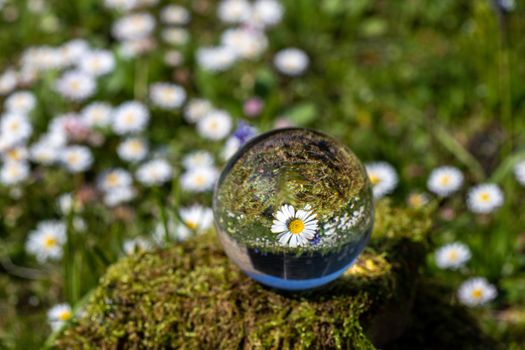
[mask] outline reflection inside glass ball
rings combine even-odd
[[[300,290],[318,287],[335,279],[349,267],[363,249],[370,235],[373,224],[374,210],[370,183],[363,166],[357,157],[344,145],[332,138],[318,132],[306,129],[289,128],[275,130],[259,136],[248,143],[233,156],[222,173],[214,192],[214,211],[218,235],[227,255],[250,277],[268,286],[286,290]]]

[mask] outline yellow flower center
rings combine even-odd
[[[55,246],[56,244],[56,239],[53,237],[46,237],[46,239],[44,241],[44,245],[46,248],[50,248]]]
[[[452,261],[456,261],[458,258],[458,253],[455,251],[450,251],[449,255],[449,259]]]
[[[294,234],[298,234],[302,232],[303,231],[305,226],[303,221],[299,219],[294,219],[288,224],[288,228],[291,233]]]
[[[474,289],[471,294],[472,298],[476,299],[480,299],[481,298],[483,293],[481,289],[477,288],[479,289]]]
[[[107,177],[107,182],[109,186],[116,186],[118,183],[119,178],[118,178],[117,174],[113,173],[109,173]]]
[[[440,180],[441,185],[447,186],[450,182],[450,176],[448,175],[443,175]]]
[[[202,175],[196,175],[194,179],[195,184],[199,185],[200,186],[204,185],[206,181],[206,178]]]
[[[58,316],[58,318],[59,320],[64,321],[68,320],[71,316],[71,312],[66,310],[67,311],[62,311]]]
[[[489,201],[490,197],[489,193],[485,192],[480,194],[479,199],[484,202],[485,202]]]
[[[376,185],[381,181],[379,177],[377,175],[371,174],[370,176],[369,174],[369,179],[372,185]]]
[[[196,222],[192,220],[188,220],[187,219],[186,224],[191,230],[196,230],[197,226],[198,226],[197,222]]]

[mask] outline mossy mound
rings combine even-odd
[[[160,251],[138,254],[125,259],[110,268],[87,304],[81,317],[72,321],[54,342],[57,348],[74,349],[323,349],[371,349],[391,343],[402,335],[408,325],[413,324],[411,312],[415,297],[418,284],[418,268],[423,261],[426,250],[426,236],[431,224],[428,212],[409,209],[394,209],[383,203],[378,206],[376,227],[370,246],[361,256],[358,262],[340,278],[322,289],[300,293],[283,293],[266,288],[248,278],[227,259],[213,235],[202,236]],[[478,334],[474,341],[481,339],[473,322],[464,322],[463,328],[473,329],[460,334]]]

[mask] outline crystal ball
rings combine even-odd
[[[366,245],[373,227],[374,209],[371,186],[364,167],[360,161],[350,149],[335,139],[316,131],[299,128],[285,128],[271,131],[254,138],[242,147],[229,161],[217,182],[214,194],[213,207],[218,236],[227,255],[242,271],[255,280],[265,285],[284,290],[304,290],[318,287],[335,279],[348,269]]]

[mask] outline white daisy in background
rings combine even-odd
[[[308,206],[303,209],[296,210],[292,205],[284,204],[274,215],[273,224],[271,228],[271,232],[276,234],[280,244],[284,246],[294,247],[307,245],[311,239],[313,239],[318,228],[318,220],[315,219],[316,215]]]
[[[92,127],[106,127],[110,125],[112,120],[112,115],[113,109],[111,105],[107,103],[103,102],[93,102],[82,109],[81,114],[81,119],[87,126]]]
[[[125,240],[123,244],[123,249],[126,254],[129,255],[134,253],[150,251],[153,247],[152,242],[143,237],[136,237],[134,238]]]
[[[49,165],[54,163],[59,160],[60,152],[60,147],[53,144],[44,140],[40,140],[35,143],[31,145],[29,152],[30,157],[33,162],[45,165]]]
[[[173,27],[170,27],[162,29],[161,36],[164,42],[170,45],[178,46],[185,45],[189,41],[190,37],[189,31],[183,28]]]
[[[137,6],[138,2],[137,0],[104,0],[104,4],[107,8],[116,10],[121,11],[128,11],[133,9]]]
[[[79,69],[83,72],[95,76],[99,76],[107,74],[113,71],[115,64],[115,59],[112,52],[105,50],[92,50],[80,59],[79,65]]]
[[[67,215],[71,213],[72,209],[75,212],[81,212],[82,210],[82,202],[78,200],[74,197],[72,193],[65,193],[61,195],[60,195],[57,201],[57,204],[60,211],[63,215]]]
[[[72,173],[77,173],[85,171],[89,169],[93,162],[93,157],[89,148],[84,146],[74,145],[65,148],[61,150],[60,155],[60,159],[68,171]]]
[[[15,185],[20,183],[26,180],[29,176],[30,172],[30,168],[26,161],[10,161],[4,163],[0,169],[0,182],[4,185]]]
[[[246,59],[255,59],[261,55],[267,47],[268,41],[265,35],[261,31],[245,28],[236,28],[234,29],[228,29],[223,32],[221,36],[221,42],[224,47],[227,47],[234,51],[237,56]]]
[[[149,92],[152,103],[157,106],[164,109],[172,109],[180,107],[186,99],[186,93],[184,89],[180,86],[175,84],[167,83],[155,83],[150,86],[150,90]]]
[[[182,164],[186,169],[190,169],[202,167],[212,167],[214,164],[214,158],[209,152],[205,151],[193,151],[185,156],[182,160]]]
[[[54,305],[51,309],[48,310],[47,315],[48,321],[53,331],[60,329],[64,323],[71,319],[73,315],[72,310],[69,304],[65,303],[61,304]]]
[[[471,278],[463,282],[460,286],[458,292],[458,298],[461,303],[468,306],[479,306],[484,304],[495,299],[497,295],[497,291],[494,285],[490,284],[485,278],[481,277],[474,277],[476,278]]]
[[[62,257],[63,247],[66,241],[66,225],[62,221],[50,220],[45,221],[41,221],[35,230],[29,233],[28,239],[26,243],[26,248],[27,252],[34,255],[39,262],[43,262],[47,260],[57,260]]]
[[[211,208],[206,207],[199,205],[192,205],[194,206],[181,208],[179,211],[180,217],[182,219],[184,226],[177,229],[182,230],[187,230],[189,229],[193,232],[200,234],[205,232],[210,229],[213,223],[213,212]],[[178,233],[187,236],[187,235],[181,232]]]
[[[412,192],[414,193],[410,193],[407,199],[407,203],[410,207],[415,208],[420,208],[424,206],[429,203],[429,198],[428,194],[424,193],[420,193]]]
[[[173,176],[173,170],[170,164],[166,160],[162,159],[154,159],[143,164],[139,167],[136,173],[137,180],[143,184],[147,186],[159,185],[171,180]]]
[[[25,142],[31,135],[33,130],[31,124],[29,120],[26,116],[19,114],[4,114],[0,120],[0,139],[2,139],[4,146],[8,147],[13,146],[19,143]]]
[[[191,123],[195,123],[204,118],[205,115],[213,109],[211,103],[204,99],[196,98],[190,100],[186,105],[184,111],[184,117],[187,122]]]
[[[101,190],[106,192],[114,190],[119,188],[132,186],[131,185],[133,181],[131,174],[127,171],[123,169],[120,168],[110,169],[104,172],[99,176],[98,181],[98,186]]]
[[[205,115],[202,119],[198,121],[197,125],[197,129],[200,135],[206,139],[215,140],[220,140],[226,137],[230,133],[232,126],[232,120],[229,114],[222,110],[212,110]]]
[[[442,269],[452,269],[454,270],[464,266],[467,261],[471,258],[471,253],[469,248],[464,244],[459,242],[455,242],[443,246],[438,249],[435,254],[436,265]]]
[[[134,40],[143,39],[151,35],[155,27],[155,19],[151,14],[143,12],[145,13],[136,13],[124,16],[117,20],[113,25],[112,30],[113,36],[119,40],[123,41],[128,40]]]
[[[103,199],[103,203],[109,207],[114,207],[123,203],[131,202],[136,196],[136,192],[134,188],[130,185],[131,186],[117,187],[112,189],[105,192]]]
[[[260,27],[268,27],[273,26],[281,22],[283,15],[284,11],[282,6],[279,1],[273,0],[256,0],[253,5],[253,10],[251,15],[250,22]]]
[[[229,47],[219,46],[215,47],[205,47],[197,49],[197,61],[200,67],[206,70],[214,72],[221,72],[226,70],[232,66],[237,60],[237,56],[236,52]]]
[[[6,95],[12,92],[16,87],[18,83],[18,78],[17,74],[14,70],[10,69],[9,69],[5,71],[0,75],[0,96]]]
[[[149,120],[150,116],[148,109],[141,103],[136,101],[130,101],[122,104],[114,110],[112,128],[116,134],[121,135],[139,132],[145,129]]]
[[[214,186],[219,174],[217,170],[214,167],[205,166],[193,168],[189,170],[182,174],[180,180],[182,189],[186,191],[193,192],[203,192],[207,191],[212,190]]]
[[[134,58],[145,54],[152,51],[156,46],[156,42],[153,38],[149,37],[139,39],[131,40],[127,40],[121,43],[119,50],[120,54],[125,58]]]
[[[494,184],[487,183],[478,185],[470,189],[467,195],[467,204],[470,210],[475,213],[480,214],[484,214],[489,213],[502,206],[504,201],[504,197],[503,193],[498,185]]]
[[[463,183],[464,178],[462,172],[458,168],[450,166],[443,166],[437,168],[432,171],[427,182],[427,186],[430,191],[442,197],[446,197],[459,190]]]
[[[51,55],[51,59],[61,61],[58,65],[63,67],[69,65],[76,64],[90,49],[88,43],[83,39],[74,39],[67,42],[60,47],[58,51],[58,58],[56,53]],[[57,65],[55,63],[55,68]]]
[[[170,25],[185,25],[189,23],[191,19],[191,13],[185,8],[179,5],[170,4],[162,8],[160,15],[160,18],[163,23]]]
[[[29,153],[26,147],[24,146],[16,146],[5,150],[2,154],[1,156],[3,161],[6,162],[17,162],[24,161],[28,159]]]
[[[222,150],[221,155],[222,159],[226,161],[230,159],[239,149],[241,146],[241,141],[236,137],[231,137],[229,138],[228,138]]]
[[[522,160],[522,161],[516,164],[514,168],[514,173],[517,180],[521,185],[525,186],[525,160]]]
[[[122,160],[133,162],[137,162],[143,160],[146,156],[148,152],[148,146],[145,140],[141,138],[135,137],[131,137],[126,139],[118,145],[117,149],[117,153]]]
[[[12,94],[6,98],[5,102],[5,108],[8,112],[12,113],[25,115],[31,112],[34,108],[36,104],[36,99],[33,93],[26,91],[19,91]]]
[[[375,162],[371,163],[368,163],[365,165],[368,176],[372,186],[374,198],[378,199],[392,192],[396,188],[398,181],[398,176],[395,170],[389,163],[385,162]]]
[[[278,51],[274,58],[274,64],[278,71],[285,75],[294,76],[298,76],[302,74],[307,68],[309,64],[309,59],[305,52],[299,49],[295,48],[288,48]]]
[[[180,51],[172,49],[167,51],[166,52],[164,56],[164,63],[169,66],[172,67],[177,67],[181,65],[184,61],[184,57]]]
[[[74,101],[82,101],[90,97],[95,93],[96,87],[96,83],[93,77],[90,75],[80,71],[69,71],[64,73],[61,77],[57,79],[55,86],[55,90],[64,97]]]
[[[219,19],[223,22],[228,23],[239,23],[247,21],[250,18],[252,10],[251,6],[249,2],[245,0],[224,0],[219,3],[217,10],[217,15]]]

